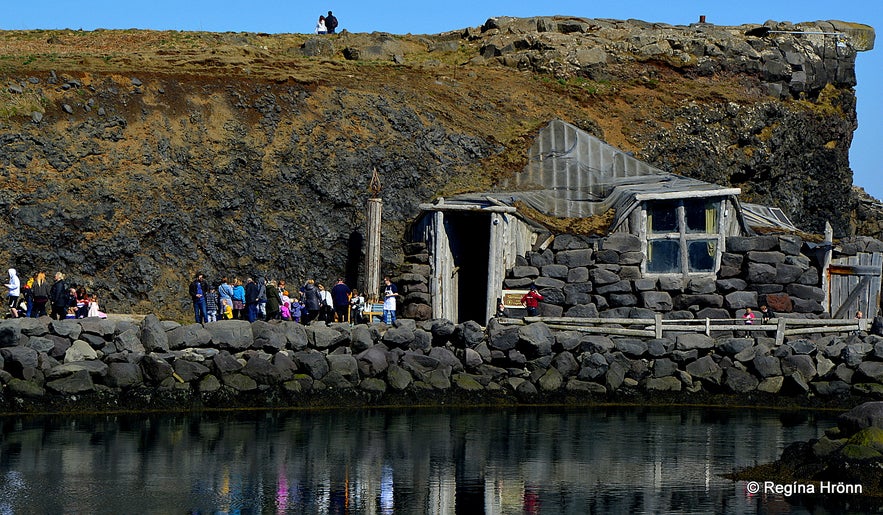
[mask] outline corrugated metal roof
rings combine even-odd
[[[646,163],[561,120],[554,120],[540,132],[529,150],[527,166],[499,188],[502,192],[466,194],[444,199],[448,203],[486,202],[488,197],[510,205],[518,200],[544,214],[560,218],[581,218],[604,214],[612,208],[617,213],[613,228],[642,200],[657,198],[677,198],[739,195],[739,188],[727,188],[698,180],[665,172]]]

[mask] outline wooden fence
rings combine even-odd
[[[672,320],[663,319],[660,314],[653,319],[621,318],[530,317],[522,319],[504,318],[499,320],[502,325],[522,325],[526,323],[543,322],[553,329],[568,330],[597,334],[654,338],[662,338],[666,332],[684,333],[688,332],[703,333],[711,337],[712,332],[731,331],[756,332],[756,331],[775,332],[777,345],[784,343],[785,337],[809,334],[836,333],[847,333],[867,330],[867,319],[815,319],[775,318],[766,323],[745,324],[743,319],[694,319]]]

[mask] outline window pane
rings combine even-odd
[[[703,272],[714,271],[715,256],[716,252],[717,240],[697,240],[688,242],[688,254],[689,272]]]
[[[681,272],[680,259],[680,245],[678,241],[668,240],[657,240],[648,242],[648,250],[647,271],[653,273],[676,273]]]
[[[684,202],[685,216],[687,225],[686,232],[691,233],[704,233],[713,234],[717,233],[718,216],[717,215],[719,203],[715,201],[710,202],[703,199],[698,200],[688,200]]]
[[[678,217],[677,212],[678,202],[653,202],[649,204],[648,215],[648,224],[651,234],[658,233],[671,233],[678,232]]]

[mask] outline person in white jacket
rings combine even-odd
[[[20,281],[17,275],[17,271],[13,268],[8,269],[9,281],[5,286],[9,290],[8,297],[8,304],[11,316],[14,318],[19,318],[18,307],[21,288]]]

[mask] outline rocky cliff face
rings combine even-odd
[[[742,188],[747,200],[781,206],[806,231],[818,231],[831,219],[839,236],[879,224],[879,211],[852,191],[847,154],[855,124],[854,63],[856,52],[873,48],[874,32],[870,27],[839,22],[735,27],[650,25],[635,21],[534,18],[490,20],[482,27],[429,36],[343,34],[326,37],[295,35],[176,33],[140,31],[36,31],[4,33],[0,56],[0,206],[3,212],[1,261],[25,272],[60,270],[97,291],[107,309],[181,316],[187,308],[186,284],[197,270],[210,277],[264,275],[297,283],[309,277],[328,282],[340,274],[358,280],[368,179],[376,166],[384,184],[384,264],[390,271],[400,262],[401,244],[419,203],[441,194],[486,189],[522,166],[533,134],[553,117],[565,119],[663,169]],[[841,36],[808,34],[837,31]]]

